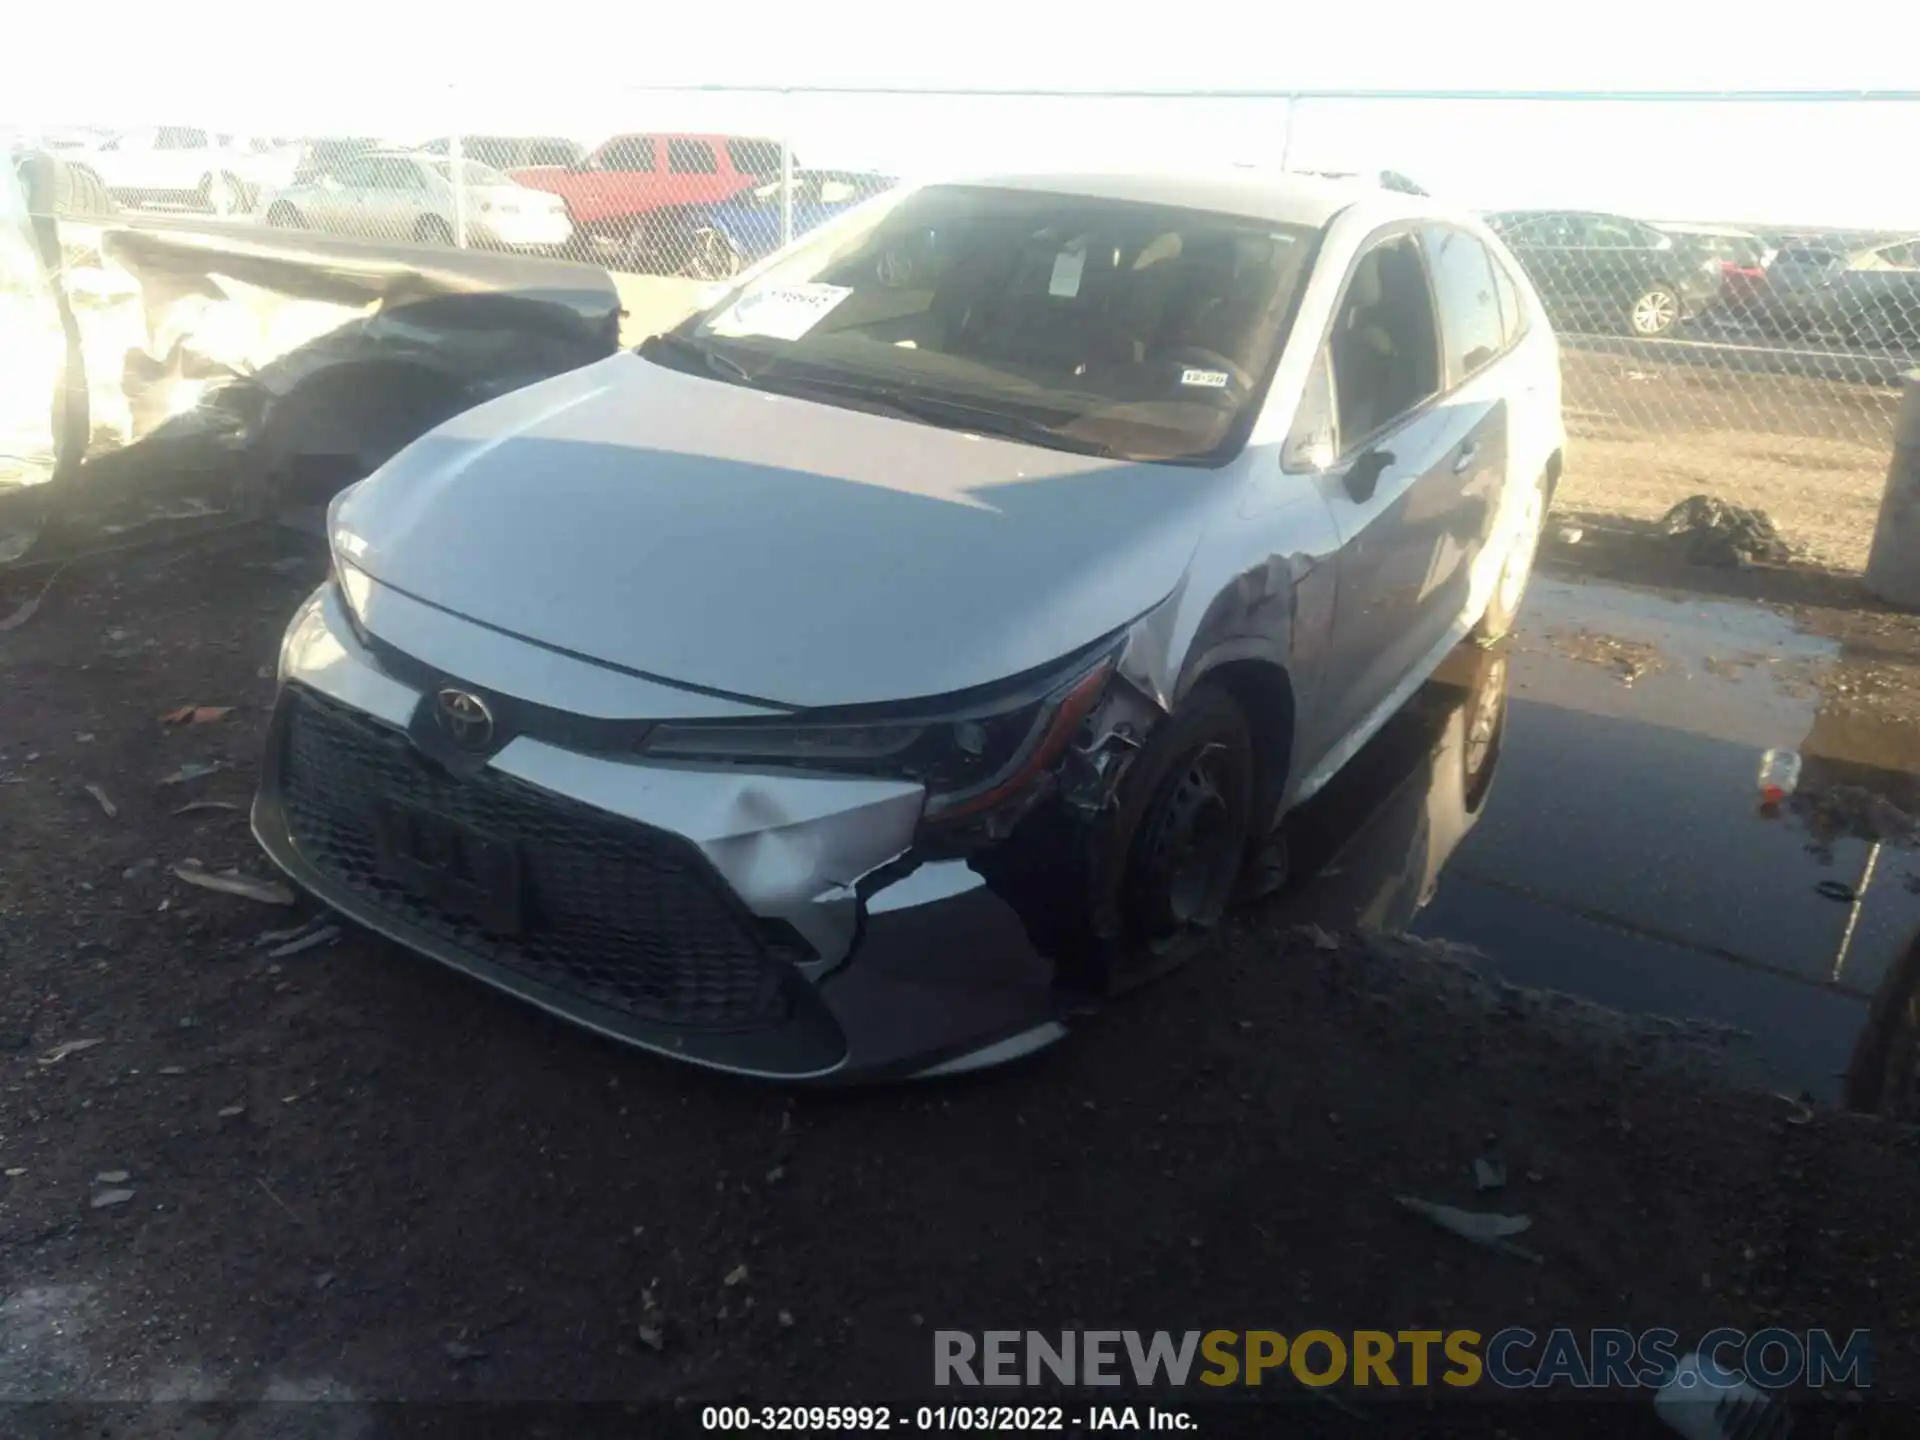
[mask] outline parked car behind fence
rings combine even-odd
[[[573,233],[563,203],[556,196],[521,185],[478,161],[462,160],[464,216],[453,192],[451,159],[426,153],[369,150],[278,193],[266,205],[266,222],[282,229],[312,229],[367,238],[453,245],[459,226],[464,222],[468,243],[485,247],[554,251],[566,245]]]
[[[572,166],[532,167],[515,171],[512,177],[526,185],[556,194],[564,200],[576,234],[605,249],[618,252],[628,265],[676,275],[689,267],[692,241],[704,210],[782,175],[782,151],[777,141],[739,136],[629,133],[613,137]]]
[[[1628,217],[1592,212],[1546,211],[1506,211],[1485,217],[1523,264],[1557,323],[1574,331],[1624,332],[1646,340],[1667,337],[1686,321],[1704,313],[1722,294],[1720,259],[1675,236]]]
[[[722,280],[780,248],[789,209],[793,236],[797,238],[898,183],[892,178],[867,172],[806,170],[794,172],[790,208],[784,200],[782,182],[775,180],[740,193],[693,216],[686,266],[695,277]]]

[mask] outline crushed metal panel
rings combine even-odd
[[[90,420],[83,464],[60,487],[61,549],[78,552],[160,521],[256,516],[312,509],[434,426],[477,403],[605,357],[617,349],[621,301],[608,273],[596,267],[502,254],[378,244],[219,222],[177,224],[146,220],[60,221],[59,290],[70,304]]]

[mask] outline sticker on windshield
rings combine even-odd
[[[1073,298],[1078,294],[1084,269],[1086,256],[1084,250],[1070,250],[1057,253],[1053,265],[1048,292],[1050,296],[1061,298]]]
[[[1183,387],[1224,388],[1229,384],[1230,377],[1227,371],[1191,368],[1182,370],[1180,383]]]
[[[706,327],[709,334],[725,337],[763,337],[797,342],[852,293],[851,288],[821,283],[803,283],[768,287],[744,295]]]

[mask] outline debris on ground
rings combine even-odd
[[[187,705],[165,713],[160,718],[163,724],[178,726],[212,723],[232,714],[235,706],[201,706]]]
[[[39,1058],[39,1065],[48,1066],[58,1063],[73,1054],[80,1053],[104,1043],[102,1038],[84,1038],[59,1043]]]
[[[285,942],[268,952],[269,958],[276,959],[289,957],[308,950],[331,944],[340,938],[342,931],[338,925],[329,924],[320,926]]]
[[[1579,544],[1584,537],[1584,529],[1576,525],[1562,525],[1556,532],[1556,539],[1559,544],[1570,546]]]
[[[246,807],[236,802],[209,799],[191,801],[169,812],[175,816],[204,812],[217,812],[246,813]]]
[[[244,1104],[233,1104],[221,1108],[216,1114],[221,1118],[232,1118],[244,1114],[245,1110]]]
[[[85,791],[97,802],[105,815],[109,818],[118,818],[118,808],[101,785],[90,782],[84,786]]]
[[[449,1360],[457,1364],[467,1363],[485,1358],[488,1353],[485,1349],[473,1346],[459,1340],[455,1340],[444,1343],[443,1351]]]
[[[122,1188],[101,1190],[93,1196],[90,1203],[91,1208],[98,1209],[114,1207],[125,1203],[134,1198],[135,1193],[132,1189]]]
[[[160,785],[173,786],[209,776],[218,772],[224,768],[220,761],[188,761],[159,781]]]
[[[1570,659],[1602,666],[1613,670],[1624,685],[1630,686],[1642,675],[1661,668],[1660,651],[1651,643],[1598,633],[1581,628],[1571,632],[1559,629],[1548,629],[1543,637],[1556,652]]]
[[[187,861],[173,865],[170,870],[178,879],[201,888],[275,905],[293,905],[296,899],[292,890],[284,884],[241,875],[236,869],[215,873],[196,862]]]
[[[748,1266],[744,1263],[740,1263],[723,1278],[723,1286],[732,1287],[745,1281],[748,1277]]]
[[[1658,524],[1662,534],[1681,544],[1687,559],[1694,564],[1725,566],[1788,563],[1794,555],[1770,517],[1757,507],[1739,506],[1704,494],[1689,497],[1669,509]]]
[[[102,1171],[95,1176],[95,1183],[99,1185],[122,1185],[130,1179],[130,1172],[123,1170]]]
[[[1502,1188],[1507,1184],[1507,1174],[1505,1165],[1497,1160],[1481,1157],[1474,1160],[1473,1167],[1477,1189],[1484,1191]]]
[[[1536,1264],[1543,1263],[1544,1257],[1533,1251],[1512,1243],[1508,1237],[1525,1232],[1532,1226],[1530,1216],[1509,1216],[1486,1212],[1474,1212],[1410,1196],[1401,1195],[1394,1198],[1400,1206],[1426,1218],[1443,1229],[1481,1246],[1513,1255]]]

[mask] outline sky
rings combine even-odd
[[[75,48],[72,16],[41,6],[9,19],[12,56],[84,54],[84,63],[12,75],[0,98],[0,123],[207,123],[246,131],[352,133],[408,140],[461,129],[571,134],[588,142],[619,129],[670,127],[789,134],[803,161],[915,174],[1055,165],[1278,163],[1320,168],[1395,168],[1467,206],[1584,205],[1662,218],[1718,218],[1920,229],[1920,188],[1909,180],[1920,148],[1920,98],[1897,103],[1303,100],[1202,98],[1200,92],[1354,89],[1535,92],[1920,89],[1920,5],[1731,8],[1721,0],[1618,0],[1601,7],[1486,0],[1300,5],[1267,0],[1048,6],[1025,0],[970,0],[955,8],[868,0],[646,4],[597,0],[491,11],[356,0],[297,8],[272,0],[89,0],[86,32],[113,40]],[[1192,91],[1194,98],[1142,100],[926,95],[952,88]],[[888,95],[779,95],[783,86],[888,88]],[[661,87],[767,87],[767,94],[693,94]]]

